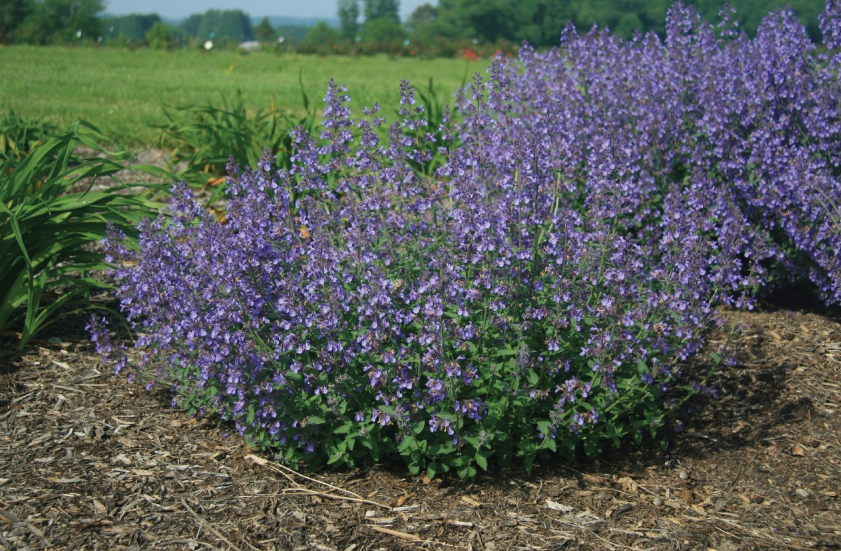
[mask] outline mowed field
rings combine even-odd
[[[419,88],[427,88],[431,78],[437,98],[446,103],[463,81],[477,71],[484,72],[488,61],[468,62],[461,59],[430,59],[377,57],[307,56],[292,53],[219,51],[206,52],[190,49],[168,52],[140,49],[134,50],[52,47],[13,46],[0,48],[0,114],[11,109],[25,118],[46,120],[61,125],[80,119],[89,120],[120,145],[132,147],[153,146],[162,133],[151,125],[165,123],[163,105],[182,106],[212,103],[220,105],[222,96],[233,97],[239,89],[249,109],[268,109],[273,99],[277,108],[288,115],[304,115],[299,73],[303,77],[304,89],[315,106],[320,105],[329,77],[347,86],[351,94],[354,113],[361,113],[362,107],[378,102],[391,121],[398,107],[400,79],[406,79]]]

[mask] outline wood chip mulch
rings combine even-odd
[[[694,549],[727,551],[741,549],[841,549],[841,441],[841,323],[832,317],[780,310],[739,314],[744,330],[734,338],[737,365],[721,368],[715,376],[719,399],[697,399],[670,449],[625,447],[591,462],[539,464],[530,475],[521,470],[491,471],[468,483],[449,477],[432,480],[410,476],[401,466],[390,464],[347,472],[297,473],[282,467],[212,421],[192,419],[170,405],[166,392],[151,393],[114,375],[101,362],[75,323],[16,354],[13,335],[0,336],[0,547],[11,549],[185,549],[358,551],[380,549],[548,550],[555,549]]]

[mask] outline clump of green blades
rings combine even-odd
[[[273,96],[269,109],[261,109],[251,113],[243,100],[240,89],[231,100],[223,95],[220,107],[209,101],[204,105],[169,108],[164,106],[164,114],[168,120],[168,124],[152,126],[162,129],[161,144],[172,150],[172,161],[187,161],[187,169],[183,174],[184,178],[223,177],[227,175],[227,166],[230,157],[241,166],[256,166],[266,149],[275,157],[278,168],[288,168],[293,150],[290,133],[292,129],[299,126],[309,131],[315,128],[316,114],[304,89],[303,78],[299,75],[304,116],[296,121],[290,115],[281,113],[275,104]]]
[[[126,167],[118,162],[120,155],[106,151],[101,145],[102,135],[94,125],[82,121],[72,124],[66,133],[48,138],[22,157],[0,157],[0,329],[19,328],[19,349],[23,348],[36,333],[55,321],[61,312],[90,308],[90,290],[109,286],[101,279],[94,277],[92,273],[106,268],[102,254],[83,245],[102,241],[109,221],[131,237],[139,220],[153,215],[161,205],[153,199],[153,194],[162,188],[157,184],[124,184],[115,176]],[[148,175],[169,176],[167,172],[154,166],[134,165],[130,170]],[[115,184],[99,192],[92,189],[96,179],[107,176],[114,178]],[[73,154],[78,145],[93,150],[92,156],[84,158]]]

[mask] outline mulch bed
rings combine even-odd
[[[283,550],[464,549],[469,550],[540,549],[841,549],[841,325],[837,319],[813,313],[770,311],[725,315],[745,327],[733,340],[738,365],[720,368],[714,378],[720,399],[698,398],[670,449],[626,447],[589,462],[538,464],[530,475],[519,469],[483,473],[472,483],[445,476],[434,480],[411,476],[396,463],[346,472],[297,473],[283,468],[210,420],[196,420],[171,407],[167,392],[149,392],[114,375],[96,356],[81,329],[83,322],[66,324],[17,355],[13,335],[0,336],[0,545],[10,549],[180,549]],[[694,367],[705,370],[709,360],[701,357]]]

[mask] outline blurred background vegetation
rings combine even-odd
[[[490,55],[498,51],[513,51],[523,40],[538,48],[556,45],[563,27],[570,21],[582,32],[594,26],[607,27],[627,39],[637,32],[664,33],[666,12],[674,0],[441,0],[421,5],[403,22],[399,16],[399,0],[338,0],[334,18],[306,20],[278,17],[253,18],[239,10],[210,10],[192,15],[181,21],[165,21],[157,13],[107,16],[103,0],[3,0],[0,4],[0,43],[100,45],[127,48],[175,49],[185,47],[203,48],[209,40],[213,48],[258,47],[325,55],[334,53],[348,55],[385,53],[414,56],[464,56],[467,50],[479,55]],[[736,9],[739,26],[751,36],[764,16],[775,8],[790,6],[806,26],[814,41],[820,42],[817,17],[826,4],[823,0],[735,0],[729,3]],[[725,2],[721,0],[688,0],[708,21],[715,21]]]

